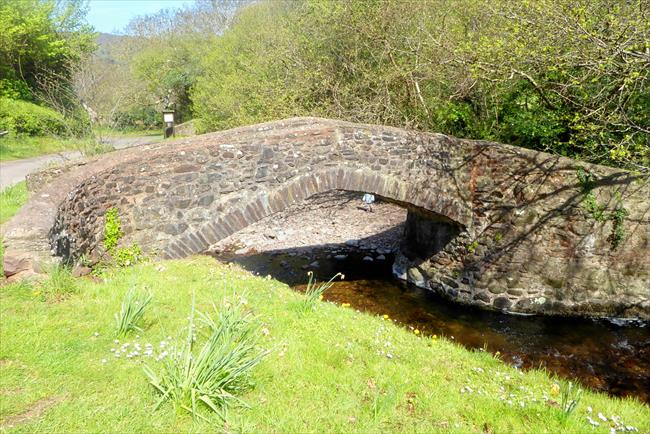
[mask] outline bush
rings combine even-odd
[[[122,129],[136,129],[162,127],[163,124],[161,112],[152,107],[135,107],[127,110],[120,111],[114,114],[111,121],[115,128]]]
[[[23,100],[31,100],[32,96],[32,93],[27,84],[22,80],[0,79],[0,98],[5,98]]]
[[[63,116],[54,110],[28,102],[6,98],[0,98],[0,130],[8,130],[16,134],[22,134],[32,136],[57,135],[65,135],[69,133],[69,129]]]

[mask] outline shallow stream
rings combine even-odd
[[[353,308],[380,315],[388,315],[401,325],[417,328],[427,334],[447,337],[469,348],[483,348],[493,353],[500,352],[502,360],[519,368],[545,367],[549,371],[566,378],[576,380],[594,390],[603,391],[616,396],[635,396],[650,405],[650,324],[638,322],[623,324],[616,321],[534,316],[517,316],[485,311],[450,302],[429,291],[410,286],[392,277],[392,254],[386,253],[382,261],[358,251],[346,251],[346,246],[330,246],[326,248],[298,251],[284,250],[238,256],[231,253],[220,253],[218,259],[237,263],[249,270],[261,275],[270,275],[298,290],[304,290],[308,270],[313,270],[319,280],[327,280],[339,271],[346,275],[345,281],[338,281],[324,294],[327,300],[342,303],[350,303]]]

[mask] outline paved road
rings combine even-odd
[[[81,153],[77,151],[72,151],[40,156],[27,159],[0,162],[0,191],[19,182],[23,181],[28,174],[36,171],[50,164],[83,157]],[[128,147],[145,145],[157,142],[161,139],[156,136],[138,136],[134,137],[105,137],[102,142],[111,144],[116,149],[123,149]]]

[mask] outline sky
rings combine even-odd
[[[106,33],[119,33],[129,22],[133,18],[140,15],[152,14],[157,12],[162,9],[179,8],[194,3],[192,0],[90,0],[87,18],[88,23],[94,27],[96,31]]]

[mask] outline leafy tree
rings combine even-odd
[[[80,0],[57,1],[51,0],[1,0],[0,5],[0,79],[0,90],[4,96],[27,99],[32,98],[34,92],[42,91],[45,85],[60,85],[70,81],[70,66],[79,61],[83,54],[94,49],[93,34],[90,27],[84,24],[85,6]]]
[[[650,164],[650,92],[648,86],[650,70],[650,22],[647,2],[610,0],[425,0],[420,2],[307,0],[299,2],[260,4],[242,9],[228,30],[216,40],[209,56],[205,55],[191,95],[195,110],[208,131],[292,114],[315,115],[443,132],[464,137],[496,140],[597,162],[647,171]]]

